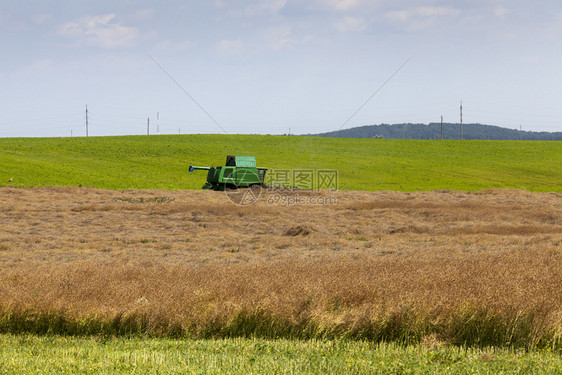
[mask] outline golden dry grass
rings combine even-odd
[[[313,324],[316,330],[385,339],[395,337],[384,329],[406,330],[395,335],[404,340],[409,333],[426,342],[474,342],[487,329],[502,327],[502,344],[520,338],[559,344],[562,331],[562,194],[501,190],[470,192],[446,191],[406,193],[394,192],[265,192],[256,204],[245,207],[233,205],[221,191],[110,191],[85,188],[51,188],[29,189],[0,188],[0,309],[5,314],[17,312],[56,314],[75,320],[89,318],[109,321],[125,317],[141,320],[142,330],[153,332],[170,328],[194,334],[226,334],[236,324],[254,334],[283,331],[276,324],[303,330]],[[270,204],[278,194],[301,198],[301,202],[319,198],[332,204],[290,206]],[[259,331],[246,326],[259,324],[259,318],[265,322]]]

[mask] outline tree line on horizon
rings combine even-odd
[[[441,123],[419,124],[405,123],[403,124],[392,124],[369,125],[316,134],[306,134],[306,136],[334,137],[345,138],[373,138],[396,139],[441,139]],[[510,129],[492,125],[487,125],[475,123],[462,125],[462,139],[501,140],[562,140],[562,132],[546,132],[522,131],[514,129]],[[460,139],[460,123],[443,123],[443,139]]]

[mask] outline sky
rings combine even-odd
[[[562,131],[562,3],[558,0],[480,0],[464,1],[442,0],[169,0],[159,1],[107,0],[87,1],[47,0],[0,0],[0,137],[62,137],[86,135],[86,105],[88,109],[88,132],[90,136],[157,134],[224,133],[235,134],[308,134],[374,124],[440,122],[459,123],[462,100],[464,123],[479,123],[532,131]]]

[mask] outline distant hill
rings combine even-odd
[[[310,136],[332,137],[345,138],[373,138],[398,139],[441,139],[441,123],[419,124],[405,123],[407,124],[392,124],[370,125],[317,134],[306,134]],[[562,140],[562,132],[542,132],[522,131],[489,125],[477,124],[463,124],[463,139],[500,140]],[[460,139],[460,124],[443,123],[443,139]]]

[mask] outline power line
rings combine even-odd
[[[384,88],[389,81],[397,74],[401,71],[403,67],[407,65],[409,61],[413,58],[415,54],[412,54],[387,80],[361,105],[337,130],[341,130],[364,106],[368,104],[368,103],[378,92]]]
[[[229,134],[217,120],[198,102],[182,87],[178,81],[173,78],[163,66],[158,63],[155,58],[148,54],[149,57],[157,67],[159,67],[162,72],[169,77],[176,86],[195,104],[196,104],[203,113],[216,125],[224,132],[222,133],[229,135]]]

